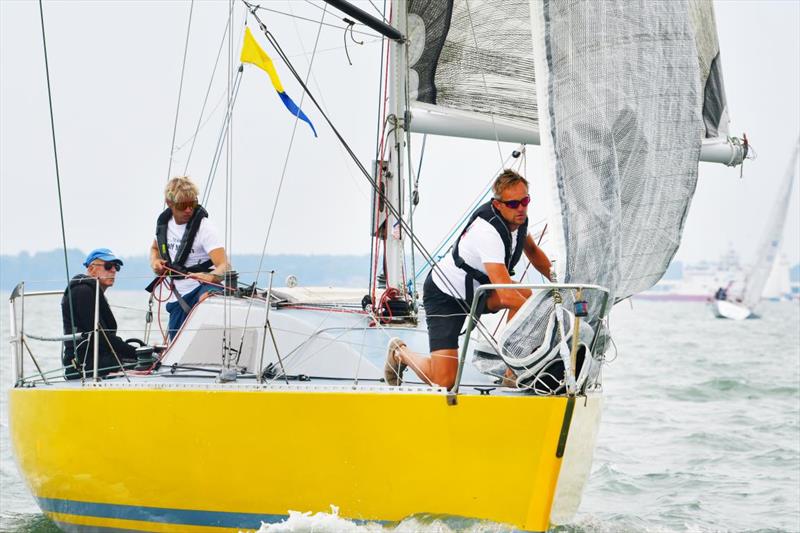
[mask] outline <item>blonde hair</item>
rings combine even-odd
[[[179,176],[169,180],[164,190],[165,198],[168,202],[177,202],[195,200],[198,198],[199,190],[195,183],[187,176]]]
[[[494,199],[500,199],[504,190],[521,182],[525,184],[526,188],[529,186],[527,180],[514,170],[509,169],[505,169],[496,179],[493,185]]]

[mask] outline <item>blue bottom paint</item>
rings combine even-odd
[[[248,513],[237,513],[217,511],[174,509],[166,508],[100,503],[84,502],[60,499],[38,498],[38,502],[43,511],[92,517],[153,522],[160,523],[231,528],[246,529],[259,529],[261,522],[271,523],[287,519],[289,515],[283,515]]]
[[[238,513],[218,511],[192,510],[87,502],[61,499],[37,498],[40,508],[46,512],[59,513],[90,517],[139,521],[167,524],[228,528],[243,530],[258,530],[262,522],[275,523],[288,519],[290,515],[247,513]],[[59,527],[68,532],[93,533],[118,533],[130,531],[124,528],[70,524],[58,520]],[[385,526],[399,523],[395,521],[353,519],[347,519],[360,526],[369,523],[377,523]],[[507,533],[538,533],[512,529]],[[480,521],[476,519],[466,519],[469,525]],[[447,515],[436,515],[444,519]]]

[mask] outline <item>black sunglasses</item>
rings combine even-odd
[[[104,269],[104,270],[108,271],[115,270],[118,272],[121,270],[121,266],[119,263],[113,262],[104,262],[102,265]],[[100,264],[96,264],[96,266],[100,266]]]

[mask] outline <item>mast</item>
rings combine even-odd
[[[406,114],[406,79],[407,75],[406,52],[407,41],[393,41],[390,45],[391,49],[390,58],[389,94],[388,105],[390,112],[390,120],[387,131],[391,131],[386,140],[389,146],[387,161],[388,171],[386,182],[386,200],[395,208],[387,210],[385,231],[386,287],[396,289],[404,299],[407,292],[404,281],[404,246],[406,235],[395,213],[402,217],[404,212],[405,168],[404,158],[406,134],[405,118]],[[399,33],[405,35],[406,21],[406,0],[395,0],[392,8]]]
[[[386,289],[393,288],[397,290],[401,299],[408,299],[404,275],[404,246],[406,235],[398,219],[403,217],[404,193],[406,181],[404,155],[406,140],[407,93],[406,88],[407,71],[405,30],[406,26],[406,0],[395,0],[391,2],[393,16],[397,22],[396,27],[384,22],[344,0],[323,0],[327,3],[390,39],[389,80],[387,109],[389,113],[388,134],[385,141],[389,147],[384,161],[377,162],[374,176],[384,194],[380,199],[380,191],[376,190],[373,207],[375,238],[385,242],[385,265]],[[383,199],[391,205],[392,209],[378,208]]]

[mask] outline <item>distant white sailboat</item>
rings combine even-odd
[[[797,163],[800,150],[800,138],[799,138],[783,181],[777,193],[775,207],[765,229],[758,251],[754,265],[746,276],[744,286],[740,294],[734,298],[727,294],[727,289],[720,288],[714,296],[710,303],[714,315],[718,318],[727,318],[737,320],[741,320],[749,318],[757,318],[756,308],[762,297],[769,278],[775,266],[780,248],[785,221],[788,210],[794,180],[797,173]]]
[[[780,254],[776,260],[774,267],[767,281],[762,298],[762,299],[774,301],[791,300],[792,296],[790,270],[791,266],[788,259],[784,254]]]

